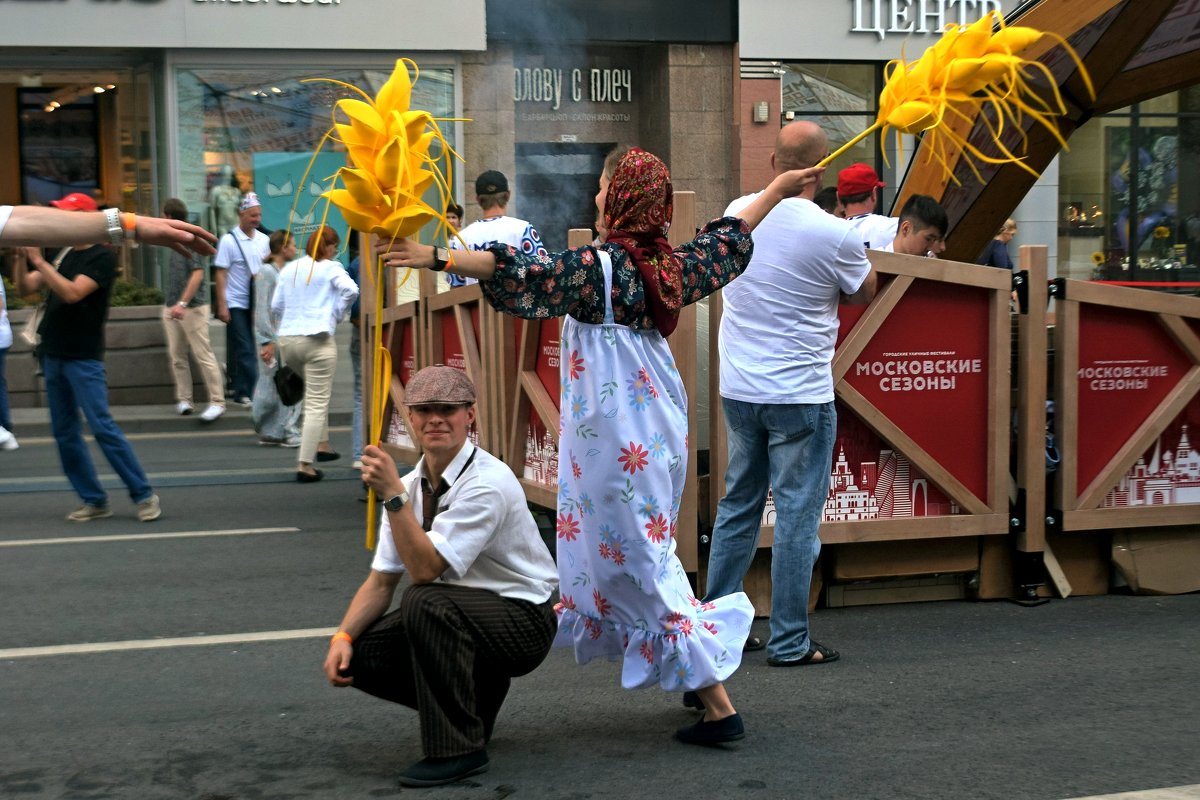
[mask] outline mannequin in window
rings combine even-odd
[[[232,165],[222,165],[218,178],[209,193],[209,220],[210,230],[218,236],[228,232],[238,224],[238,209],[242,196]]]

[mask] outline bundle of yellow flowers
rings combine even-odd
[[[924,135],[929,160],[936,159],[949,179],[954,180],[951,162],[954,147],[963,152],[971,169],[982,180],[975,161],[997,164],[1014,163],[1037,176],[1001,139],[1007,125],[1016,129],[1023,141],[1027,138],[1019,126],[1026,115],[1051,132],[1065,149],[1066,143],[1051,118],[1068,112],[1054,76],[1043,63],[1023,58],[1020,53],[1044,37],[1054,38],[1074,60],[1090,94],[1095,97],[1091,79],[1075,51],[1059,34],[1018,26],[1006,26],[1002,14],[993,10],[971,25],[948,24],[940,40],[913,63],[898,58],[888,65],[877,118],[872,126],[821,162],[827,164],[875,130],[882,130],[881,145],[889,132]],[[971,120],[977,113],[987,126],[999,156],[986,154],[945,123],[953,118]],[[1044,74],[1050,87],[1046,97],[1039,95],[1030,84],[1027,69]],[[979,113],[991,109],[995,114]]]

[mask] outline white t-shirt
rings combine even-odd
[[[777,205],[753,232],[754,252],[746,271],[723,289],[724,310],[720,328],[720,395],[745,402],[773,404],[812,404],[829,402],[835,399],[831,365],[838,329],[837,309],[841,294],[855,294],[871,270],[857,232],[845,221],[828,214],[807,199],[790,198]],[[758,195],[748,195],[732,202],[725,214],[735,216]]]
[[[13,337],[6,307],[6,297],[2,279],[0,282],[0,350],[5,350],[11,347],[13,343]],[[4,220],[0,218],[0,230]],[[4,390],[4,387],[0,386],[0,390]]]
[[[228,308],[250,309],[251,285],[252,277],[258,274],[264,260],[268,257],[270,250],[269,236],[256,229],[250,238],[238,227],[236,227],[221,237],[213,264],[214,268],[227,269],[226,292],[226,303]]]
[[[548,549],[542,541],[522,490],[510,468],[490,454],[467,442],[443,472],[443,478],[451,487],[438,501],[442,510],[435,516],[429,537],[438,552],[450,565],[438,580],[445,583],[489,590],[505,597],[541,604],[549,598],[558,584],[556,567]],[[371,569],[386,574],[406,571],[392,538],[389,515],[384,512]],[[412,472],[402,478],[417,520],[422,519],[423,502],[419,479],[426,460],[422,458]]]
[[[847,218],[847,220],[859,233],[861,240],[867,249],[881,249],[894,241],[898,226],[898,218],[869,213]]]
[[[536,229],[527,221],[507,216],[497,216],[476,221],[460,231],[458,237],[450,237],[450,249],[483,250],[496,243],[503,243],[512,246],[525,255],[536,256],[545,256],[547,252]],[[451,286],[460,286],[478,283],[476,279],[448,274],[447,279]]]
[[[3,230],[13,210],[13,206],[9,205],[0,205],[0,235],[2,235]]]

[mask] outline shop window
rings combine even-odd
[[[1170,94],[1092,120],[1071,138],[1071,150],[1060,158],[1059,275],[1071,278],[1146,281],[1166,283],[1196,281],[1200,273],[1200,190],[1185,178],[1200,169],[1200,91],[1192,89]]]
[[[22,178],[22,203],[44,205],[76,191],[95,196],[100,185],[98,113],[94,95],[89,85],[85,91],[64,93],[56,89],[18,89],[20,170]]]
[[[831,151],[839,148],[873,124],[877,115],[879,94],[882,89],[881,66],[874,63],[815,62],[811,63],[785,63],[782,79],[782,109],[785,121],[808,120],[817,124],[827,133]],[[889,186],[885,191],[878,211],[885,214],[895,193],[898,160],[890,151],[886,163],[881,153],[879,136],[873,133],[836,159],[830,166],[828,174],[835,176],[837,172],[855,162],[872,164]],[[885,144],[893,147],[894,141]]]
[[[332,206],[325,218],[326,203],[318,197],[328,186],[337,169],[346,164],[344,150],[330,139],[310,168],[309,161],[333,121],[332,106],[340,98],[360,96],[351,90],[327,81],[304,82],[317,76],[338,80],[374,95],[390,75],[390,71],[367,69],[320,70],[260,67],[242,69],[212,68],[179,69],[176,73],[178,104],[178,183],[180,195],[203,226],[219,234],[236,224],[238,201],[245,192],[256,191],[264,207],[263,226],[272,229],[288,227],[301,242],[323,222],[337,229],[346,242],[346,224]],[[423,69],[413,91],[412,107],[427,110],[436,117],[454,117],[453,74],[452,69]],[[453,142],[453,123],[443,123],[443,136]],[[428,201],[437,206],[437,192],[432,189]]]

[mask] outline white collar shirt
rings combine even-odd
[[[279,274],[271,300],[271,310],[280,320],[276,336],[309,336],[321,334],[333,334],[337,323],[345,317],[359,293],[359,288],[339,262],[332,260],[313,261],[312,257],[304,256],[285,265]]]

